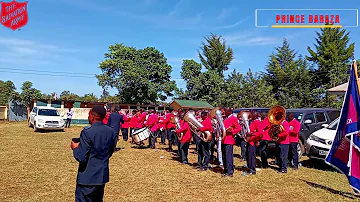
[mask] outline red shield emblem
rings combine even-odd
[[[26,25],[28,22],[27,1],[23,2],[18,2],[14,0],[10,2],[1,2],[0,19],[2,25],[13,30],[19,29],[20,28]]]

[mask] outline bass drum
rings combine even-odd
[[[150,129],[145,127],[145,128],[140,129],[132,134],[132,137],[135,142],[136,143],[140,143],[142,141],[146,140],[151,134],[151,133]]]

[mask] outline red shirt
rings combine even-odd
[[[177,134],[184,133],[184,134],[181,140],[180,139],[180,143],[190,143],[191,139],[192,138],[190,129],[188,123],[182,120],[178,121],[180,122],[180,129],[176,130],[176,132]]]
[[[268,117],[264,117],[266,118],[262,121],[263,128],[264,130],[263,135],[261,139],[261,140],[272,141],[272,139],[271,139],[269,134],[269,130],[271,126],[270,121],[269,123]]]
[[[258,118],[251,123],[249,127],[250,127],[250,132],[254,134],[254,135],[249,138],[249,144],[253,146],[262,138],[264,132],[263,129],[263,124]]]
[[[144,124],[144,123],[141,118],[141,115],[136,115],[137,119],[137,122],[135,128],[139,129],[143,128]]]
[[[105,126],[108,122],[109,117],[111,113],[112,112],[107,112],[105,118],[103,120],[103,124],[105,124]]]
[[[277,142],[280,144],[288,144],[290,143],[289,138],[289,123],[285,120],[280,124],[284,127],[284,131],[283,132],[279,134],[279,140]]]
[[[157,126],[157,124],[158,118],[156,114],[151,114],[146,122],[146,124],[145,125],[150,128],[151,131],[154,132],[158,129]]]
[[[300,122],[294,118],[291,122],[290,120],[289,127],[289,135],[290,143],[298,143],[299,139],[299,133],[301,126]]]
[[[202,126],[200,129],[200,131],[204,132],[206,131],[210,131],[211,134],[213,131],[212,123],[210,117],[207,117],[206,119],[202,121],[203,128]]]
[[[122,128],[129,128],[130,126],[130,121],[131,119],[129,115],[123,115],[124,123],[123,125],[122,123]]]
[[[165,125],[164,121],[166,117],[164,116],[160,116],[158,122],[158,128],[161,129],[161,128],[166,129],[166,123]]]
[[[227,128],[231,127],[233,128],[231,132],[227,132],[225,137],[222,141],[223,144],[227,144],[234,145],[235,143],[234,135],[240,132],[241,131],[241,127],[238,121],[237,117],[233,116],[235,115],[230,115],[226,120],[225,118],[224,123],[225,129],[229,129]]]
[[[171,118],[175,115],[171,113],[168,114],[166,114],[166,119],[165,117],[164,123],[166,124],[166,128],[169,129],[174,129],[175,128],[175,124],[174,124],[170,122]]]
[[[137,125],[140,127],[138,128],[142,128],[146,125],[144,123],[146,120],[146,116],[147,116],[146,112],[142,112],[144,113],[140,114],[140,120],[138,121],[142,124]]]
[[[131,119],[129,125],[130,128],[136,128],[136,126],[138,122],[138,116],[134,115]]]

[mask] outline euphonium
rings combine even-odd
[[[247,143],[250,137],[250,133],[249,120],[250,115],[251,117],[251,112],[247,111],[241,111],[240,114],[241,118],[242,116],[243,123],[245,127],[245,131],[242,132],[242,137]]]
[[[285,120],[286,115],[286,111],[284,107],[280,106],[275,106],[271,108],[268,113],[268,119],[271,124],[272,124],[269,130],[269,134],[271,138],[273,141],[277,141],[279,138],[279,134],[284,131],[284,127],[280,124]]]
[[[220,107],[215,107],[217,108],[212,109],[210,113],[210,117],[213,119],[215,124],[216,138],[220,138],[218,137],[224,138],[226,135],[226,131],[225,127],[223,123],[222,113],[219,108]]]
[[[180,124],[179,120],[177,116],[177,114],[173,114],[175,115],[172,117],[171,116],[170,122],[175,124],[176,130],[180,129]],[[182,139],[184,134],[182,133],[178,134],[177,135],[179,140],[180,140]]]
[[[188,111],[184,116],[184,121],[188,122],[190,129],[193,133],[197,135],[201,139],[205,142],[207,142],[211,141],[212,137],[210,131],[201,132],[199,129],[204,126],[196,119],[193,111]]]

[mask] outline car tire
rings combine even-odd
[[[37,132],[38,130],[36,127],[36,122],[34,120],[33,128],[34,132]]]
[[[298,146],[297,147],[298,155],[298,159],[300,159],[303,155],[305,151],[304,145],[303,144],[301,140],[299,138]]]

